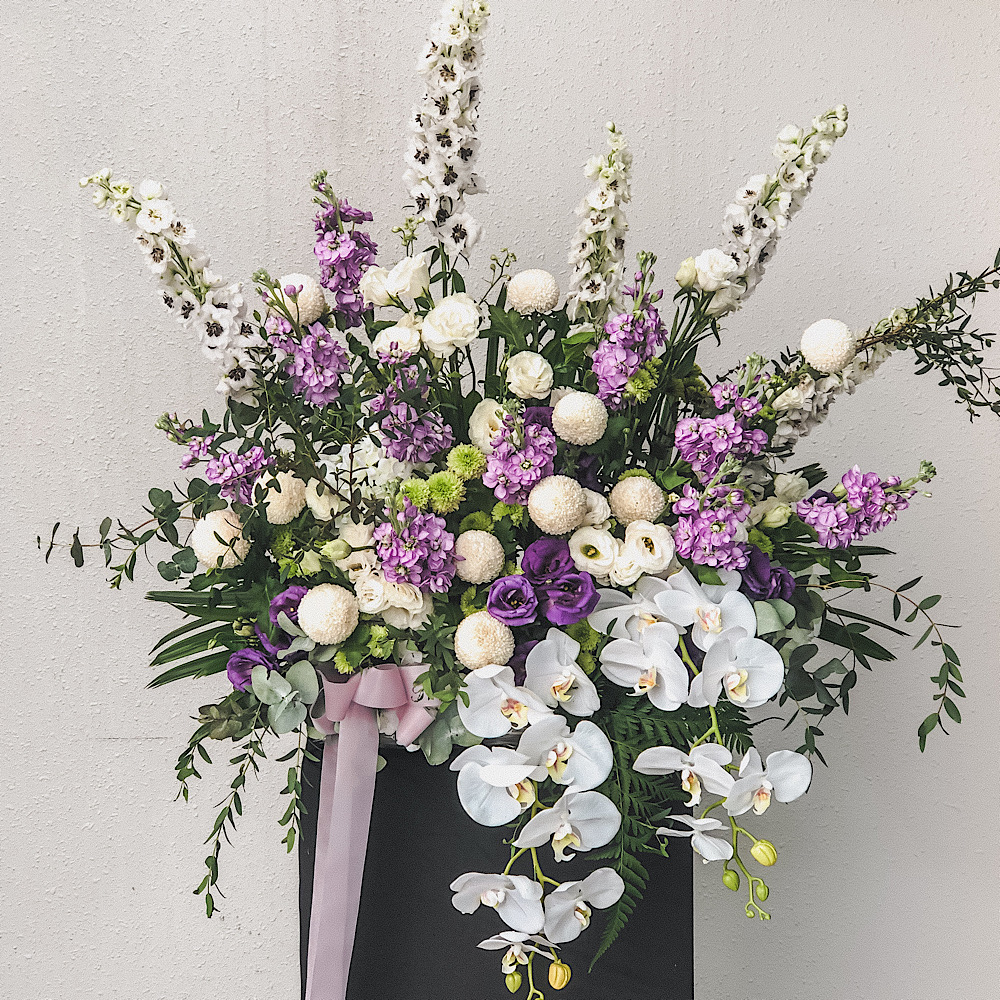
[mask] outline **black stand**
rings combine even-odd
[[[456,774],[446,766],[430,767],[421,753],[383,748],[388,763],[377,778],[368,853],[347,1000],[512,1000],[499,969],[502,952],[476,949],[476,943],[506,928],[494,913],[483,908],[471,916],[460,914],[451,904],[450,881],[468,871],[501,871],[510,856],[499,831],[479,826],[462,810],[455,788]],[[586,970],[601,938],[603,911],[595,911],[592,925],[576,941],[560,947],[560,957],[573,968],[572,981],[558,996],[571,1000],[693,1000],[693,878],[690,849],[682,842],[667,860],[650,854],[643,862],[652,876],[642,902],[610,951],[605,954],[588,976]],[[299,844],[300,880],[300,950],[304,998],[320,766],[307,762],[303,772],[303,801],[308,810]],[[549,853],[546,871],[563,880],[583,877],[597,865],[582,854],[579,861],[556,866]],[[547,982],[547,963],[540,963],[540,989],[555,996]],[[321,756],[321,744],[310,745],[316,756]]]

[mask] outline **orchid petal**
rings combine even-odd
[[[813,770],[811,762],[802,754],[788,750],[781,750],[768,755],[766,766],[766,777],[772,784],[775,796],[780,802],[787,803],[793,801],[803,795],[808,789],[812,780]]]
[[[456,783],[460,802],[469,816],[479,824],[490,827],[502,826],[516,819],[521,813],[522,809],[520,803],[510,795],[504,787],[498,787],[488,784],[481,779],[479,766],[471,765],[461,769]]]

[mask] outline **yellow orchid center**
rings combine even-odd
[[[524,965],[528,965],[528,957],[521,944],[515,944],[510,947],[505,954],[502,960],[501,967],[503,973],[507,975],[516,970],[518,964]]]
[[[753,812],[758,816],[763,814],[767,809],[771,803],[772,791],[773,787],[770,782],[764,780],[760,788],[754,793],[752,803]]]
[[[507,697],[501,704],[500,709],[505,718],[510,722],[513,728],[518,729],[522,729],[527,725],[528,719],[528,710],[527,705],[512,697]]]
[[[646,671],[640,676],[635,686],[636,693],[641,694],[645,694],[657,685],[657,673],[655,665],[650,665]]]
[[[639,613],[636,617],[636,623],[638,631],[641,633],[649,626],[657,623],[658,619],[654,615],[647,611]]]
[[[559,701],[565,702],[569,700],[572,695],[572,690],[576,683],[576,679],[573,673],[567,670],[560,675],[552,684],[551,689],[553,696]]]
[[[565,861],[570,859],[572,855],[567,856],[565,852],[567,848],[572,847],[580,848],[581,844],[580,837],[576,834],[568,823],[563,823],[556,830],[553,835],[552,844],[556,861]]]
[[[699,804],[701,799],[702,787],[699,777],[692,771],[688,769],[684,769],[681,774],[681,784],[683,791],[690,796],[690,800],[686,805],[691,806],[695,806]]]
[[[592,914],[591,909],[582,899],[575,904],[573,915],[579,922],[584,930],[589,926]]]
[[[713,604],[706,607],[699,607],[695,609],[696,623],[707,633],[718,633],[722,631],[721,609]]]
[[[508,786],[506,790],[510,797],[517,801],[523,810],[532,805],[535,801],[536,796],[533,784],[529,781],[522,781],[514,785]]]
[[[567,768],[569,759],[574,751],[572,746],[560,740],[547,754],[545,765],[549,774],[553,779],[558,780],[562,778]]]
[[[730,700],[737,703],[742,703],[747,701],[748,697],[747,687],[748,673],[745,669],[740,669],[729,672],[725,675],[724,682],[725,689]]]

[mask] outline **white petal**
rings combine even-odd
[[[559,810],[553,808],[543,810],[529,820],[514,843],[515,847],[537,847],[545,844],[564,820]]]
[[[807,791],[811,782],[813,771],[811,763],[807,757],[794,751],[781,750],[768,755],[766,769],[766,777],[772,784],[775,796],[780,802],[787,803],[798,798]]]
[[[588,850],[604,846],[612,840],[621,825],[621,816],[613,802],[601,793],[594,791],[585,791],[575,794],[569,806],[570,817],[574,828],[579,831],[581,840],[580,850]]]
[[[500,826],[510,822],[520,815],[522,806],[502,787],[495,787],[484,782],[479,773],[481,769],[476,765],[469,765],[460,771],[457,781],[457,788],[460,801],[469,816],[482,825],[492,827]]]
[[[511,929],[522,933],[533,934],[543,930],[544,916],[541,902],[542,886],[525,876],[510,876],[514,891],[507,892],[502,903],[497,906],[497,913]]]
[[[606,908],[617,902],[624,892],[624,883],[620,875],[613,868],[605,867],[596,870],[586,877],[579,885],[580,896],[593,906],[600,909]]]
[[[560,944],[575,940],[583,930],[583,926],[575,915],[575,909],[579,896],[572,890],[580,883],[566,883],[554,890],[545,898],[544,911],[545,915],[544,932],[546,937],[554,943]]]
[[[640,752],[633,765],[634,770],[644,774],[659,775],[671,773],[683,769],[685,765],[686,756],[679,748],[669,747],[652,747]]]
[[[557,783],[570,785],[576,790],[580,791],[592,789],[603,783],[610,773],[613,763],[613,751],[608,737],[598,726],[585,720],[578,723],[569,742],[573,749],[563,776]]]
[[[759,753],[755,747],[750,747],[740,764],[739,773],[739,778],[762,777],[764,772],[763,765]]]
[[[484,738],[495,738],[507,734],[511,728],[511,721],[500,711],[504,695],[490,677],[481,675],[479,671],[472,671],[465,677],[465,690],[469,699],[468,707],[460,696],[457,700],[458,713],[462,723],[469,732]],[[514,674],[511,669],[511,682]]]
[[[731,859],[734,853],[732,843],[697,832],[692,836],[692,845],[702,857],[705,862]]]
[[[760,788],[762,779],[760,775],[754,775],[749,777],[737,779],[726,798],[725,806],[727,813],[732,816],[737,816],[745,813],[751,808],[756,791]]]
[[[723,629],[727,629],[735,626],[743,628],[749,636],[755,636],[757,631],[756,617],[751,603],[747,597],[741,593],[731,592],[725,595],[719,604],[722,614]]]
[[[690,754],[691,758],[696,760],[703,759],[711,760],[720,765],[726,765],[732,763],[732,755],[728,748],[716,743],[704,743],[693,749]]]

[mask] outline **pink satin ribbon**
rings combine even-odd
[[[410,746],[431,722],[438,702],[427,699],[421,690],[414,691],[415,678],[426,671],[425,665],[399,667],[392,663],[367,668],[341,684],[324,679],[325,706],[323,714],[313,720],[316,727],[326,734],[321,777],[307,969],[307,1000],[345,1000],[350,965],[356,929],[374,793],[379,740],[376,709],[393,709],[400,717],[395,739],[402,746]],[[339,735],[332,735],[334,723],[340,723]]]

